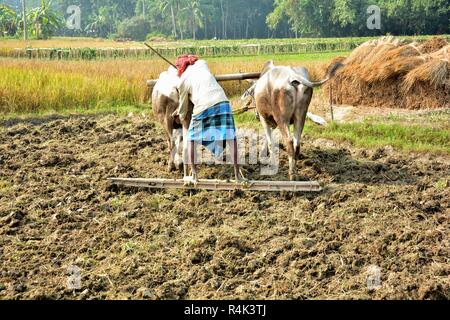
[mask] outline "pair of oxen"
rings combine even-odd
[[[296,180],[296,161],[300,154],[300,142],[314,88],[321,86],[331,79],[343,64],[337,63],[330,67],[324,80],[317,82],[311,82],[307,68],[301,67],[276,66],[270,60],[264,67],[261,73],[261,77],[244,93],[243,97],[252,97],[256,105],[257,113],[266,135],[266,145],[269,152],[273,153],[273,130],[278,128],[289,157],[289,180]],[[189,127],[191,119],[190,113],[184,121],[178,121],[171,116],[178,107],[179,96],[177,86],[179,79],[175,68],[170,68],[167,72],[163,72],[153,88],[152,99],[153,111],[158,120],[162,124],[166,134],[169,152],[169,171],[173,171],[176,167],[176,163],[182,164],[182,159],[179,155],[179,149],[182,144],[182,135],[174,136],[174,130],[183,129],[184,135]],[[294,128],[292,135],[290,128],[291,124]]]

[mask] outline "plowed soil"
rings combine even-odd
[[[166,145],[162,132],[151,119],[140,116],[95,115],[87,116],[56,117],[36,120],[7,121],[0,124],[0,299],[255,299],[450,299],[449,228],[449,189],[450,169],[449,158],[399,153],[388,147],[376,150],[361,150],[348,145],[305,137],[302,142],[302,157],[297,167],[302,180],[317,180],[325,187],[322,193],[264,193],[185,191],[158,191],[116,188],[108,184],[107,177],[177,177],[179,173],[167,173]],[[225,178],[232,175],[230,168],[202,167],[201,178]],[[68,289],[67,281],[73,266],[80,268],[81,288]],[[376,288],[366,286],[371,266],[380,268],[380,286]],[[287,156],[282,152],[282,171],[274,179],[287,179]],[[245,166],[249,178],[260,179],[258,166]]]

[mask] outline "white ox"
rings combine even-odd
[[[273,129],[278,128],[280,131],[289,156],[289,179],[295,180],[296,160],[300,154],[300,139],[303,131],[308,110],[313,94],[313,89],[322,85],[331,79],[342,64],[338,63],[332,66],[329,71],[325,80],[318,82],[313,82],[309,80],[309,74],[306,68],[296,68],[284,66],[275,66],[271,60],[265,66],[262,72],[261,78],[248,90],[244,96],[252,95],[255,99],[258,114],[266,135],[268,148],[271,153],[273,152],[272,133]],[[294,133],[292,137],[290,129],[290,124],[294,124]]]
[[[182,143],[183,136],[179,135],[175,138],[175,130],[183,128],[184,131],[188,130],[191,119],[191,114],[188,114],[185,120],[181,122],[177,119],[174,119],[172,115],[177,109],[179,105],[179,94],[177,88],[179,80],[176,68],[170,67],[168,71],[161,73],[161,74],[153,89],[152,96],[152,106],[153,112],[157,119],[162,125],[165,131],[167,140],[169,153],[168,170],[172,171],[176,169],[176,165],[181,166],[183,162],[179,157],[179,148]]]

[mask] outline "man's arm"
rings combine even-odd
[[[186,81],[186,79],[185,79],[180,82],[180,83],[178,87],[179,93],[179,107],[177,111],[178,115],[180,116],[180,120],[184,120],[188,114],[190,94],[190,90],[188,85]]]

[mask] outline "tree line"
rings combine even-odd
[[[52,0],[26,0],[27,8],[26,14],[30,31],[35,37],[44,38],[54,35],[131,38],[135,40],[160,37],[175,39],[231,39],[264,38],[369,36],[387,34],[399,35],[438,34],[450,33],[450,2],[446,0]],[[2,0],[0,7],[0,36],[19,36],[23,29],[22,0]],[[80,8],[80,25],[76,29],[67,24],[66,20],[72,13],[67,11],[68,7],[75,5]],[[371,28],[367,25],[370,19],[379,19],[379,27]]]

